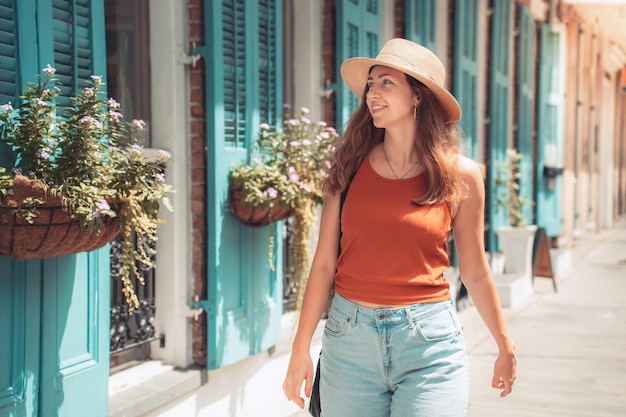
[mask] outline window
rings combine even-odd
[[[141,144],[145,147],[150,147],[151,93],[149,42],[149,0],[106,0],[105,5],[105,20],[108,94],[120,103],[125,118],[129,120],[140,119],[146,123],[147,128]],[[140,360],[144,360],[150,357],[150,342],[156,338],[154,325],[155,299],[154,269],[144,267],[140,269],[145,284],[143,285],[134,277],[140,308],[133,313],[129,314],[121,289],[119,256],[120,252],[120,242],[116,239],[111,244],[111,369],[116,370]]]

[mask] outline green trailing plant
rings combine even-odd
[[[252,207],[270,208],[277,206],[294,212],[294,228],[289,237],[290,259],[292,267],[291,274],[298,288],[297,299],[298,309],[301,304],[303,292],[311,259],[309,241],[316,217],[316,206],[323,202],[323,193],[319,185],[321,180],[326,177],[330,166],[330,156],[338,135],[335,129],[324,122],[312,122],[309,117],[309,109],[303,107],[295,115],[290,105],[285,105],[282,125],[272,126],[266,123],[260,124],[260,134],[256,144],[256,152],[248,163],[233,166],[230,172],[231,186],[236,185],[241,188],[242,201]],[[273,237],[270,232],[269,253],[269,264],[273,269]]]
[[[9,146],[16,158],[13,169],[0,168],[0,200],[13,194],[13,183],[16,176],[21,175],[40,184],[52,196],[61,196],[63,209],[83,228],[98,232],[107,218],[118,217],[122,236],[121,271],[124,292],[130,311],[140,306],[131,279],[132,273],[141,281],[138,264],[150,265],[155,251],[150,243],[156,240],[157,227],[161,222],[158,216],[160,205],[172,210],[166,194],[174,190],[165,182],[164,165],[170,157],[166,151],[159,151],[155,157],[148,157],[139,143],[138,133],[146,127],[142,120],[125,121],[119,103],[112,98],[107,98],[101,77],[94,75],[75,97],[71,97],[71,105],[64,109],[57,107],[56,100],[60,93],[55,69],[49,65],[38,76],[38,82],[29,84],[19,99],[19,105],[15,107],[10,103],[0,105],[0,135],[3,142]],[[45,203],[40,199],[25,198],[15,212],[31,224],[39,214],[39,208]]]
[[[499,163],[497,169],[495,180],[496,187],[495,200],[497,207],[506,211],[508,215],[509,225],[512,227],[521,227],[525,226],[525,218],[523,212],[524,207],[530,203],[529,199],[520,195],[520,180],[522,176],[520,169],[520,165],[523,155],[519,153],[514,149],[511,148],[507,150],[507,160]]]

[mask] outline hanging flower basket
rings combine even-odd
[[[13,193],[0,201],[0,255],[7,255],[19,260],[30,259],[40,259],[94,250],[102,247],[112,240],[119,232],[119,218],[106,217],[99,231],[81,228],[78,221],[70,218],[69,213],[62,208],[62,202],[60,196],[53,196],[46,192],[40,183],[31,180],[24,176],[18,175],[14,178]],[[21,204],[28,197],[45,200],[45,204],[35,207],[40,213],[29,223],[20,212]]]
[[[266,226],[273,222],[286,219],[294,215],[294,210],[290,208],[286,209],[280,206],[278,196],[274,205],[253,206],[243,201],[243,191],[241,185],[231,183],[229,189],[229,202],[231,211],[235,217],[246,225],[254,227]]]

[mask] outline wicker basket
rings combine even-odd
[[[236,218],[248,226],[255,227],[266,226],[273,222],[286,219],[294,215],[295,211],[292,209],[286,209],[277,204],[271,207],[253,206],[243,202],[242,190],[240,186],[231,184],[229,191],[229,202],[231,211]]]
[[[83,229],[76,220],[71,219],[67,212],[62,209],[61,198],[48,195],[40,184],[25,177],[19,175],[15,177],[13,186],[14,194],[0,201],[0,255],[7,255],[19,260],[30,259],[40,259],[94,250],[102,247],[112,240],[119,232],[119,218],[108,218],[98,232],[93,232],[88,229]],[[39,213],[31,224],[21,217],[16,210],[21,202],[28,197],[40,198],[46,201],[44,205],[38,207]]]

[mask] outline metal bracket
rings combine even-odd
[[[324,87],[325,88],[320,90],[319,94],[326,99],[330,98],[331,95],[335,93],[336,84],[332,83],[327,79],[325,83]]]
[[[193,318],[194,321],[198,321],[200,315],[204,312],[204,308],[202,306],[205,301],[201,301],[199,295],[195,293],[194,298],[194,302],[186,312],[185,317],[192,318]]]
[[[194,69],[197,62],[202,58],[206,58],[209,51],[207,46],[196,47],[196,43],[195,40],[192,44],[193,46],[190,52],[188,53],[181,51],[179,55],[179,61],[184,65],[191,65]]]

